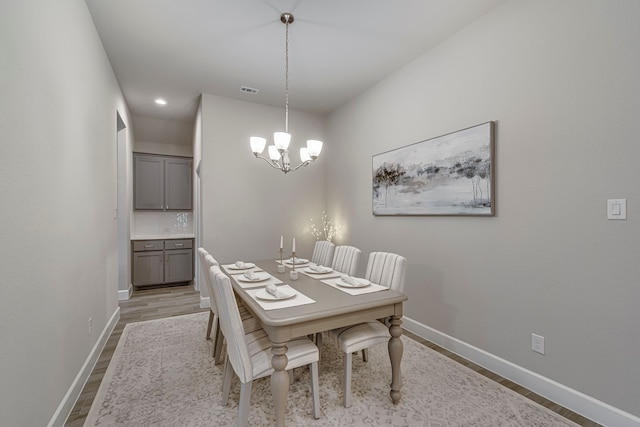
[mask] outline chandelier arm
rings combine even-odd
[[[304,162],[303,162],[294,168],[290,170],[295,171],[298,169],[303,166],[307,166],[314,160],[308,160]]]
[[[276,161],[269,159],[266,158],[257,154],[255,154],[255,156],[256,158],[264,160],[267,163],[273,168],[282,170],[283,169],[281,165]]]

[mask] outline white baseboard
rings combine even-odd
[[[200,296],[200,308],[209,308],[210,306],[210,298],[208,297],[204,297]]]
[[[120,316],[120,308],[117,307],[88,356],[86,360],[48,424],[48,427],[62,427],[65,423],[97,362],[102,351],[107,341],[118,321]]]
[[[463,357],[536,393],[564,407],[604,426],[619,427],[640,427],[640,418],[563,385],[464,342],[406,317],[403,317],[403,328],[454,353]]]
[[[118,301],[128,300],[130,297],[133,291],[133,286],[130,284],[127,290],[118,290]]]

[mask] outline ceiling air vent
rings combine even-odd
[[[241,92],[252,94],[257,94],[259,91],[259,89],[257,89],[245,86],[241,86],[240,89]]]

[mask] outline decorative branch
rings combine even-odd
[[[325,211],[322,212],[321,223],[317,226],[313,223],[313,218],[310,219],[311,225],[311,234],[318,240],[324,240],[331,241],[335,236],[337,232],[337,228],[330,219]]]

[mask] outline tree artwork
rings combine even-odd
[[[389,187],[397,184],[400,182],[400,178],[406,173],[399,164],[387,164],[385,163],[377,169],[374,175],[374,188],[383,187],[385,191],[384,204],[386,205],[387,192]]]
[[[492,216],[494,212],[494,204],[492,199],[493,179],[493,165],[494,125],[492,121],[476,126],[373,156],[372,172],[373,200],[373,215],[483,215]]]

